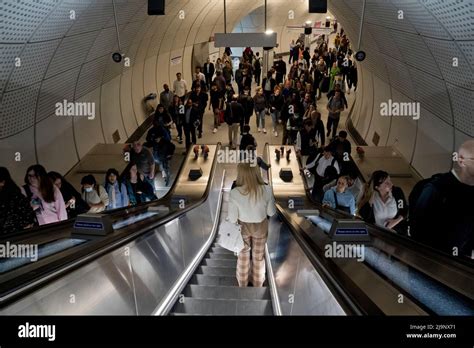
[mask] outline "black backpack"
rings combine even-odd
[[[446,188],[445,182],[446,174],[436,174],[431,177],[421,180],[416,183],[409,195],[408,202],[408,219],[416,214],[413,212],[416,208],[417,203],[423,191],[429,184],[433,185],[437,189],[442,191]]]
[[[320,153],[315,156],[309,156],[306,162],[306,164],[311,163],[317,156],[317,159],[314,166],[308,170],[314,175],[316,175],[316,170],[319,162],[323,155],[324,154]],[[333,155],[333,161],[332,159],[331,163],[326,169],[330,167],[334,167],[335,169],[335,166],[334,166],[337,160]],[[311,161],[310,159],[311,157]],[[336,171],[337,173],[337,170]]]
[[[256,59],[255,63],[254,64],[254,70],[261,70],[261,68],[260,59]]]

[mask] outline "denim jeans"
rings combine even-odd
[[[280,117],[280,111],[278,110],[276,110],[271,113],[272,119],[272,128],[276,130],[278,122],[278,120]]]
[[[256,122],[257,128],[265,128],[265,109],[264,108],[261,112],[256,111]]]

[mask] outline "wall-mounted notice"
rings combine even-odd
[[[176,65],[181,63],[182,57],[183,56],[179,56],[171,58],[170,63],[171,61],[171,65]]]

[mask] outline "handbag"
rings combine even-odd
[[[223,221],[220,225],[218,235],[218,239],[217,244],[221,247],[236,253],[240,252],[244,247],[244,242],[241,233],[241,227],[239,224],[235,224],[228,221]]]

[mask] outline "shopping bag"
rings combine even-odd
[[[223,221],[220,225],[218,235],[218,239],[217,244],[221,247],[236,253],[240,252],[244,247],[244,243],[241,234],[241,227],[239,224],[235,224],[227,221]]]
[[[224,110],[220,110],[219,113],[219,123],[223,123],[225,122],[224,117]]]

